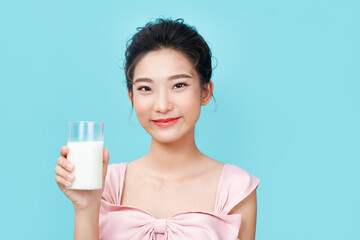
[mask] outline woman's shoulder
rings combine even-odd
[[[259,184],[260,179],[251,174],[246,170],[236,165],[232,164],[224,164],[223,175],[224,184],[225,184],[230,188],[234,188],[239,190],[242,189],[248,189],[250,190]]]
[[[226,173],[227,173],[229,177],[242,178],[249,178],[247,179],[257,178],[251,174],[246,170],[242,168],[237,165],[228,163],[225,163],[224,166],[225,169],[226,167]]]
[[[203,166],[202,168],[207,171],[212,171],[212,170],[216,172],[217,171],[221,170],[225,164],[219,161],[204,154],[203,153],[202,158],[203,160],[201,165]]]
[[[221,178],[225,178],[228,182],[242,183],[246,184],[244,183],[251,181],[255,181],[259,180],[259,179],[251,174],[246,170],[242,168],[237,165],[228,163],[224,163],[210,157],[206,156],[207,160],[206,159],[206,164],[204,164],[204,170],[206,167],[208,171],[214,170],[214,172],[218,171],[220,170],[222,174]]]
[[[207,162],[203,168],[204,171],[209,173],[213,176],[220,174],[219,182],[220,188],[226,189],[230,192],[247,192],[254,189],[260,181],[260,179],[256,177],[246,170],[242,168],[237,165],[229,163],[224,163],[209,157],[207,157]]]
[[[237,204],[243,200],[253,192],[257,187],[260,181],[260,179],[254,176],[247,171],[240,167],[236,165],[232,164],[225,164],[224,167],[219,185],[220,196],[219,201],[219,206],[221,206],[222,211],[228,214],[233,207]]]

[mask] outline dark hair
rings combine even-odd
[[[194,67],[200,79],[201,86],[209,82],[212,74],[211,57],[212,57],[210,48],[203,38],[194,27],[184,23],[183,19],[172,20],[170,19],[158,18],[153,22],[149,22],[143,27],[137,28],[137,33],[128,41],[125,55],[126,59],[125,68],[126,81],[128,90],[132,90],[133,85],[132,80],[135,66],[142,57],[149,52],[159,50],[165,48],[170,48],[181,52],[186,55]]]

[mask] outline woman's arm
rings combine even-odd
[[[242,214],[241,226],[239,232],[238,238],[241,240],[255,240],[256,225],[257,207],[257,203],[256,190],[253,191],[253,192],[231,210],[229,214]]]
[[[100,202],[99,204],[91,208],[84,210],[74,210],[75,214],[74,235],[74,240],[99,240],[99,220],[100,206]]]
[[[75,178],[67,178],[67,175],[71,173],[74,169],[71,162],[66,158],[69,151],[68,145],[60,148],[61,156],[57,161],[58,165],[54,168],[56,175],[55,179],[61,191],[70,199],[73,204],[75,214],[74,235],[74,240],[99,240],[99,218],[101,198],[104,190],[104,185],[107,173],[109,158],[109,150],[106,148],[103,149],[103,188],[94,190],[78,190],[65,188],[71,186],[72,182]]]

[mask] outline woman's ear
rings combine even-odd
[[[201,105],[204,106],[208,104],[212,97],[213,93],[214,86],[212,81],[209,81],[209,82],[203,85],[201,99]]]
[[[132,90],[128,89],[127,92],[127,93],[132,105],[133,105],[133,97]]]

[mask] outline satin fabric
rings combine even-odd
[[[125,177],[127,163],[112,164],[108,166],[107,174],[103,193],[101,201],[99,226],[100,240],[188,240],[192,239],[201,240],[238,240],[238,235],[241,224],[241,214],[234,214],[228,215],[232,208],[245,198],[257,187],[260,180],[235,165],[229,164],[224,164],[219,180],[218,185],[214,212],[198,211],[186,211],[177,213],[166,219],[157,219],[150,213],[146,211],[132,206],[120,205],[121,198]]]

